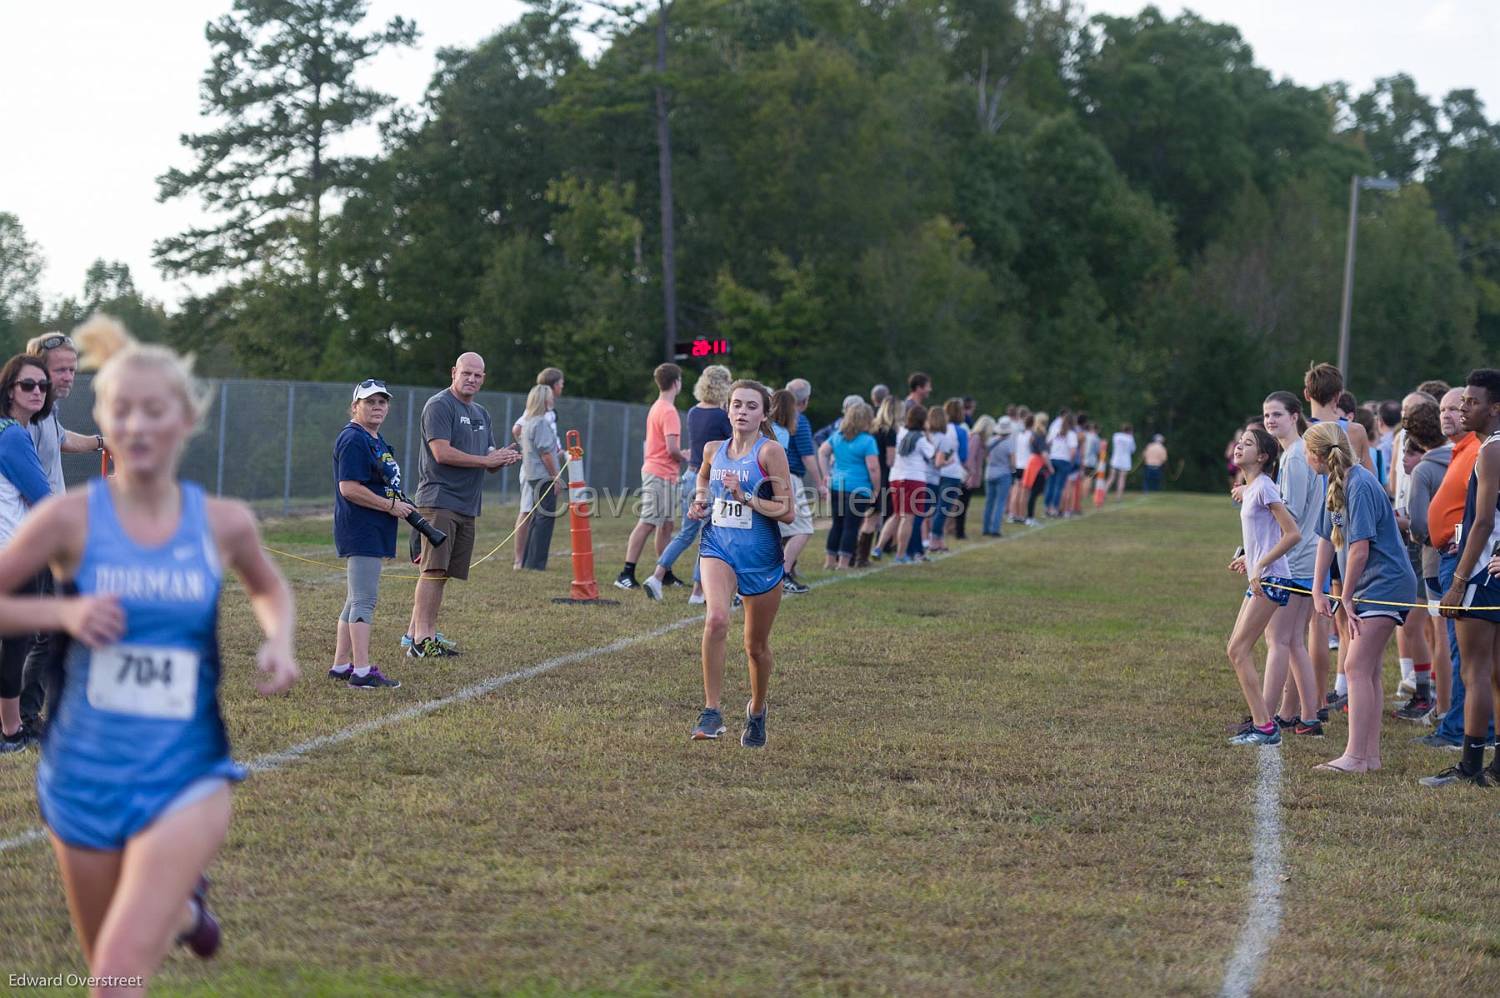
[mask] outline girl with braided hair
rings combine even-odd
[[[1349,687],[1349,734],[1344,754],[1315,768],[1324,772],[1353,773],[1380,769],[1379,735],[1383,701],[1380,664],[1394,630],[1404,622],[1409,611],[1402,605],[1416,602],[1416,581],[1390,502],[1377,477],[1356,460],[1348,436],[1336,422],[1323,422],[1313,425],[1304,436],[1307,462],[1314,471],[1328,476],[1325,506],[1317,527],[1319,542],[1314,575],[1315,581],[1325,579],[1336,556],[1340,567],[1350,638],[1345,664]],[[1316,584],[1313,599],[1315,612],[1331,618],[1335,607]]]

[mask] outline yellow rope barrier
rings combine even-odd
[[[1339,602],[1346,600],[1353,603],[1366,604],[1412,609],[1433,609],[1430,603],[1411,603],[1362,598],[1356,599],[1351,596],[1335,596],[1325,594],[1330,601]],[[1273,588],[1302,595],[1310,596],[1314,595],[1313,591],[1297,586],[1261,579],[1263,588]],[[1460,606],[1438,605],[1436,609],[1464,612],[1483,611],[1500,611],[1500,606]]]
[[[531,509],[519,519],[511,531],[489,552],[472,563],[470,567],[479,565],[493,557],[502,548],[513,539],[520,529],[532,519],[544,498],[549,495],[572,462],[572,457],[567,457],[563,461],[557,473],[537,497]],[[276,548],[266,544],[262,544],[263,549],[272,554],[319,567],[340,570],[344,568],[343,562],[327,562],[311,559]],[[420,580],[421,574],[399,574],[387,575],[383,574],[382,579]]]

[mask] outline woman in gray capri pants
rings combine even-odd
[[[390,447],[379,432],[389,410],[390,395],[384,382],[369,378],[354,388],[350,420],[335,440],[333,457],[335,485],[334,538],[338,556],[347,560],[348,595],[338,621],[334,662],[328,676],[360,689],[395,689],[401,683],[385,676],[369,662],[370,631],[377,599],[382,560],[395,557],[397,524],[414,509],[401,498],[401,474]]]

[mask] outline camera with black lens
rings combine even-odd
[[[435,526],[415,508],[416,504],[402,492],[396,491],[393,496],[398,500],[414,507],[412,511],[406,515],[405,520],[417,533],[426,538],[431,545],[435,547],[440,546],[447,541],[447,534]]]

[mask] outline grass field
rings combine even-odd
[[[1260,994],[1500,994],[1500,797],[1471,790],[1428,791],[1415,783],[1453,758],[1410,743],[1418,729],[1387,721],[1380,774],[1344,779],[1310,771],[1341,750],[1346,726],[1336,719],[1325,741],[1289,739],[1278,751],[1228,748],[1221,732],[1244,712],[1222,651],[1243,588],[1223,569],[1239,526],[1222,499],[1168,495],[985,544],[971,541],[949,560],[846,578],[785,602],[777,624],[768,749],[687,740],[701,697],[694,623],[308,753],[237,788],[231,838],[212,871],[226,948],[212,965],[173,954],[157,984],[163,994],[992,994],[1217,994],[1248,910],[1257,751],[1281,752],[1285,910],[1255,990]],[[651,632],[691,616],[682,589],[663,606],[609,588],[619,606],[554,606],[570,579],[565,528],[546,577],[511,572],[507,551],[452,591],[440,624],[467,652],[438,664],[402,661],[394,651],[409,610],[410,582],[386,581],[376,628],[377,662],[406,684],[393,693],[354,692],[323,678],[344,586],[335,569],[287,562],[299,603],[303,682],[286,698],[262,700],[252,688],[253,632],[237,592],[224,600],[225,705],[237,756],[249,760],[573,651]],[[0,852],[0,985],[9,973],[82,972],[50,850],[39,843]],[[36,826],[31,755],[0,759],[0,840]],[[269,524],[267,543],[331,561],[327,520]],[[599,522],[595,537],[604,582],[618,569],[628,522]],[[735,736],[745,689],[743,656],[731,649],[725,712]],[[508,509],[487,515],[485,551],[508,531]],[[803,562],[821,563],[821,533]]]

